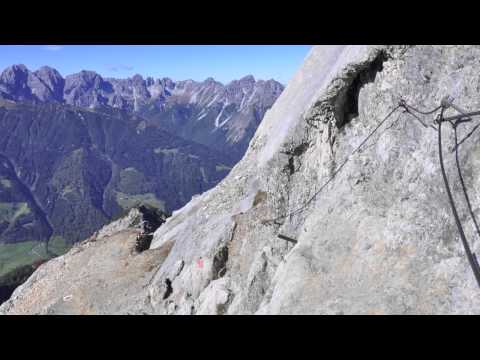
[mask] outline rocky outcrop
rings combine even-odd
[[[110,83],[104,81],[100,75],[92,71],[82,71],[79,73],[70,75],[65,78],[64,97],[65,103],[81,107],[92,108],[109,105],[109,97],[113,95],[113,89]]]
[[[41,266],[30,279],[36,285],[23,289],[28,292],[28,301],[23,304],[22,309],[13,309],[12,305],[17,299],[15,295],[3,305],[6,311],[13,313],[33,312],[43,314],[61,313],[65,314],[74,313],[79,314],[120,313],[143,314],[145,302],[141,295],[143,290],[148,284],[157,267],[168,253],[168,248],[138,253],[135,249],[136,238],[145,231],[145,227],[156,226],[164,220],[160,213],[157,219],[149,210],[135,208],[131,210],[127,216],[110,224],[83,242],[76,244],[68,254],[53,259],[48,262],[48,267]],[[44,275],[53,270],[66,275],[57,284],[56,293],[52,294],[49,289],[49,282]],[[104,260],[100,264],[89,260],[98,256],[105,256]],[[42,306],[36,307],[37,299],[39,303],[49,302],[48,308]],[[110,296],[121,291],[121,296],[114,300]],[[98,299],[102,305],[97,306],[93,305],[94,299]],[[84,291],[84,287],[89,287],[90,291]],[[131,306],[138,301],[136,306]],[[92,276],[86,274],[97,274]]]
[[[3,71],[0,75],[0,96],[8,99],[18,101],[45,101],[63,102],[64,80],[56,69],[44,66],[34,72],[29,71],[24,65],[13,65]]]
[[[467,261],[452,218],[439,168],[437,133],[407,113],[398,110],[389,120],[317,195],[318,190],[329,180],[337,168],[390,111],[396,107],[400,98],[420,109],[434,109],[447,94],[456,97],[455,104],[468,111],[480,109],[479,90],[480,47],[476,46],[319,46],[313,48],[302,66],[260,125],[244,157],[221,183],[175,212],[155,233],[149,252],[163,251],[148,283],[129,304],[116,300],[119,293],[137,289],[137,281],[126,282],[108,297],[89,297],[79,303],[106,312],[166,314],[480,314],[480,292]],[[57,286],[69,279],[70,274],[48,263],[41,267],[0,311],[11,313],[78,312],[73,308],[60,311],[51,305],[58,300]],[[474,132],[461,146],[460,159],[475,214],[480,210],[480,170],[478,141],[480,132]],[[446,127],[444,136],[446,169],[459,205],[460,217],[474,251],[479,252],[480,242],[463,203],[451,150],[450,130]],[[475,127],[475,121],[458,129],[460,137],[468,135]],[[39,280],[43,296],[31,304]],[[92,255],[89,261],[101,265],[105,256]],[[75,287],[76,291],[93,291],[94,287],[85,284]],[[94,268],[83,276],[98,276]],[[432,125],[432,117],[424,116],[423,121]],[[295,241],[286,241],[277,235],[283,235]]]

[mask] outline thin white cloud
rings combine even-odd
[[[58,51],[63,49],[63,46],[57,45],[47,45],[43,47],[44,50],[53,51]]]
[[[106,67],[109,68],[107,69],[114,72],[127,71],[131,71],[135,68],[133,66],[125,65],[110,65]]]

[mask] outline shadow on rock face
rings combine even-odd
[[[142,233],[138,235],[135,246],[135,250],[140,253],[150,248],[151,243],[153,239],[153,233],[162,225],[166,222],[166,219],[172,214],[168,214],[158,209],[148,206],[142,205],[138,208],[142,216],[142,224],[141,222]]]
[[[12,286],[0,286],[0,304],[8,300],[16,288],[18,286],[14,285],[10,285]]]

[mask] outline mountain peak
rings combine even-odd
[[[10,67],[10,68],[16,71],[28,72],[29,71],[27,67],[23,64],[15,64]]]
[[[247,75],[243,77],[238,81],[241,83],[255,83],[256,81],[253,75],[249,74],[250,75]]]
[[[59,76],[61,77],[60,73],[54,68],[49,66],[43,66],[34,72],[37,73],[52,74],[58,77]]]
[[[204,82],[204,83],[209,84],[217,83],[217,82],[213,77],[209,77],[205,79]]]
[[[2,73],[1,72],[1,76],[4,81],[7,80],[13,80],[14,77],[22,76],[22,78],[26,78],[29,72],[28,68],[25,65],[21,64],[14,64],[4,69]]]
[[[136,74],[132,77],[132,81],[135,82],[143,82],[144,80],[142,76],[143,75],[137,74]]]

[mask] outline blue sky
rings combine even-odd
[[[121,78],[130,77],[137,73],[143,76],[164,77],[169,77],[175,80],[182,80],[191,79],[199,81],[212,77],[224,83],[251,74],[257,79],[275,79],[286,84],[290,78],[303,61],[311,46],[301,45],[149,45],[69,45],[62,46],[54,45],[23,45],[13,46],[1,45],[0,50],[0,71],[13,64],[24,64],[31,70],[35,70],[44,65],[54,67],[64,76],[83,70],[91,70],[95,71],[104,77],[116,77]]]

